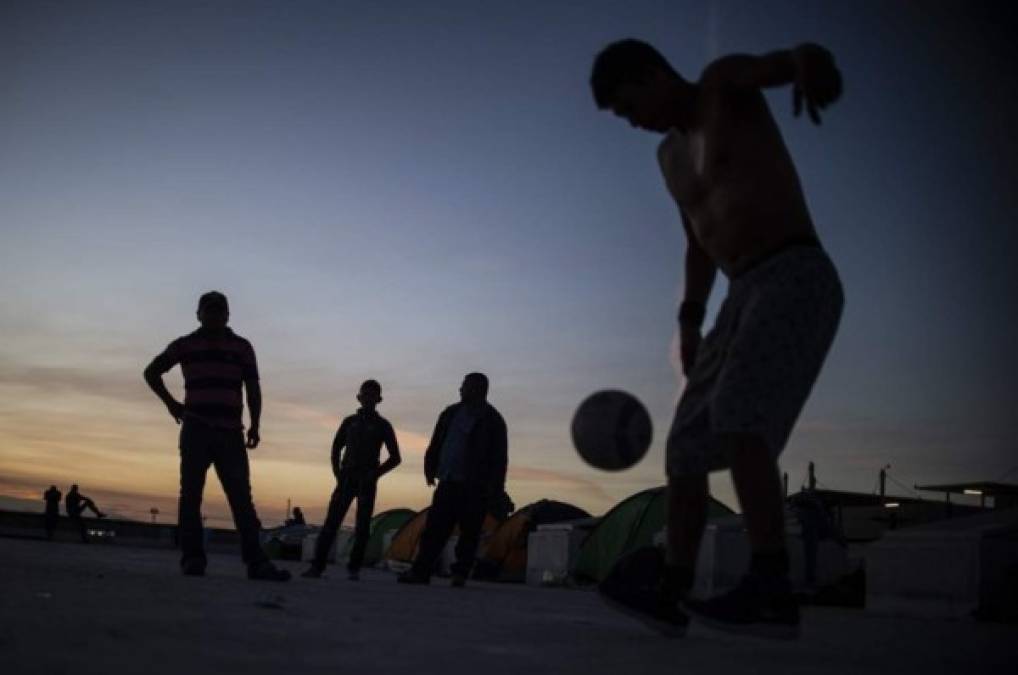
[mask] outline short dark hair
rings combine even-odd
[[[222,293],[218,291],[210,291],[205,293],[199,298],[198,309],[200,312],[206,305],[213,304],[219,305],[227,309],[228,309],[228,302],[226,296]]]
[[[368,379],[363,382],[360,387],[360,392],[368,389],[374,390],[377,394],[381,392],[381,387],[380,383],[376,380],[372,379]]]
[[[487,394],[489,387],[489,379],[485,374],[478,372],[471,372],[466,375],[464,379],[467,380],[476,381],[480,386],[484,393]]]
[[[612,106],[617,89],[622,85],[642,82],[649,72],[659,69],[678,75],[669,62],[653,47],[645,42],[634,39],[625,39],[611,43],[598,54],[595,59],[590,80],[594,98],[598,108],[605,109]]]

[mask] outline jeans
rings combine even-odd
[[[468,577],[476,555],[485,514],[485,493],[480,486],[465,482],[441,481],[435,491],[422,535],[418,554],[413,564],[413,572],[420,576],[430,577],[437,560],[457,523],[460,529],[459,538],[455,549],[456,561],[452,566],[453,575]]]
[[[325,522],[317,538],[313,565],[321,570],[325,567],[329,550],[334,542],[338,530],[353,500],[357,498],[356,525],[353,545],[347,567],[351,571],[358,571],[361,566],[370,535],[370,526],[375,502],[377,483],[377,470],[372,468],[364,469],[340,469],[337,485],[331,497]]]
[[[242,559],[249,565],[257,564],[267,559],[260,546],[259,537],[261,526],[252,500],[248,457],[243,432],[239,429],[220,429],[189,419],[184,421],[180,434],[180,491],[178,521],[181,562],[197,559],[205,560],[201,506],[204,484],[209,467],[214,466],[230,506],[236,528],[241,537]]]

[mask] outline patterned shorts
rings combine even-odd
[[[668,436],[666,458],[668,476],[702,474],[727,468],[728,462],[718,438],[725,433],[751,434],[763,440],[775,458],[781,453],[816,380],[837,329],[845,299],[836,269],[823,249],[813,244],[786,248],[732,279],[714,328],[703,339]]]

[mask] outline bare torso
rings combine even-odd
[[[685,215],[692,235],[700,246],[727,276],[732,276],[749,264],[775,250],[787,241],[816,237],[797,173],[764,97],[758,90],[709,89],[701,87],[698,97],[695,121],[688,130],[669,132],[659,146],[658,157],[668,189]]]

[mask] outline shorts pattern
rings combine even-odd
[[[815,246],[795,246],[780,252],[733,279],[714,326],[702,342],[677,409],[667,443],[667,473],[672,476],[702,474],[727,468],[728,460],[719,444],[719,436],[730,432],[759,436],[775,458],[781,453],[816,380],[836,333],[844,303],[842,286],[835,267],[822,248]]]

